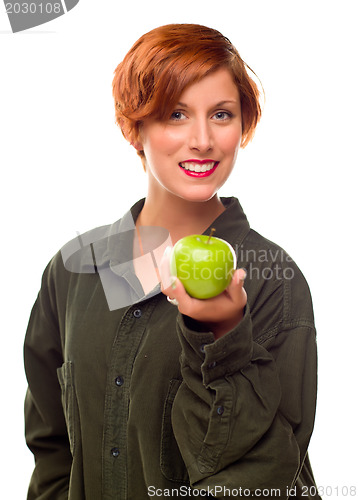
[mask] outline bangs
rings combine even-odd
[[[198,81],[223,66],[229,65],[234,56],[224,47],[218,46],[211,40],[209,45],[207,37],[202,37],[199,41],[183,43],[183,34],[181,33],[180,39],[164,39],[159,46],[152,46],[148,52],[142,58],[139,49],[136,59],[137,84],[138,100],[132,108],[131,118],[139,120],[150,117],[156,119],[163,120],[170,116],[171,110],[175,106],[186,87]]]
[[[214,66],[210,60],[189,60],[183,61],[179,59],[172,61],[163,70],[157,81],[154,81],[153,88],[153,93],[151,97],[142,109],[145,117],[151,117],[163,121],[168,119],[185,89],[189,86],[199,81],[206,76],[216,71],[220,66],[217,62]]]

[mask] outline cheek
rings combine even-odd
[[[239,148],[241,143],[242,135],[241,131],[235,130],[225,134],[221,137],[221,149],[227,153],[229,154],[231,153],[235,153]]]
[[[170,156],[177,152],[177,150],[181,147],[182,143],[182,138],[179,131],[173,130],[163,130],[158,133],[152,135],[146,143],[147,148],[150,153],[154,156],[158,155]]]
[[[171,155],[175,153],[182,147],[184,138],[183,137],[183,132],[178,126],[177,128],[173,127],[168,129],[163,133],[162,140],[163,148],[165,148],[167,155]]]

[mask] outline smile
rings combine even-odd
[[[212,174],[215,170],[219,163],[220,162],[214,161],[206,161],[208,160],[200,161],[196,160],[194,161],[187,161],[179,163],[179,165],[186,174],[193,177],[206,177]]]

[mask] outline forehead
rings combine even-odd
[[[232,101],[239,102],[239,91],[231,73],[227,68],[221,68],[203,77],[203,78],[198,81],[191,84],[184,89],[178,100],[182,104],[188,105],[191,104],[207,103],[227,101]]]

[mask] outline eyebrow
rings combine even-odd
[[[213,108],[220,107],[226,104],[236,104],[239,102],[236,100],[224,100],[217,103],[213,106],[212,106]],[[181,107],[188,108],[188,105],[184,103],[180,102],[178,102],[177,105]]]

